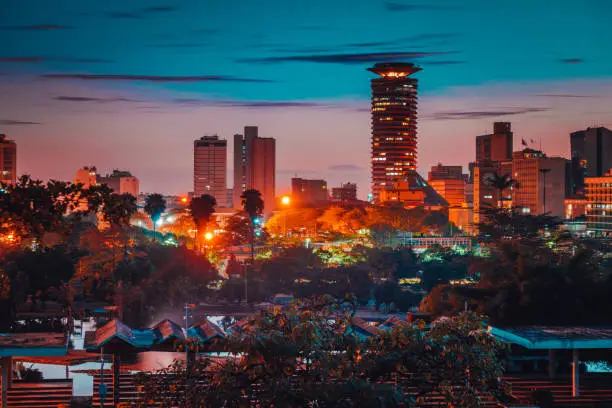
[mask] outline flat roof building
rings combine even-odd
[[[17,146],[14,140],[9,140],[5,134],[0,134],[0,183],[11,184],[15,184],[17,179]]]
[[[218,207],[227,207],[227,141],[215,135],[213,136],[204,136],[199,139],[194,141],[194,196],[199,197],[206,194],[215,197]]]

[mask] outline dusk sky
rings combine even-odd
[[[0,0],[0,131],[18,142],[18,172],[41,178],[72,180],[78,167],[95,164],[103,173],[116,168],[129,170],[140,179],[143,192],[182,193],[193,190],[193,140],[212,133],[228,139],[228,164],[232,167],[232,135],[247,125],[259,125],[261,136],[277,138],[277,193],[289,192],[290,177],[325,178],[331,187],[347,181],[358,182],[360,197],[365,197],[369,188],[369,81],[373,75],[365,70],[376,62],[399,61],[415,62],[424,69],[415,75],[419,80],[419,170],[424,176],[432,164],[464,165],[474,159],[474,136],[491,132],[493,120],[512,121],[517,150],[522,139],[535,140],[550,155],[569,155],[569,132],[597,125],[612,127],[612,32],[610,28],[612,0],[453,0],[442,1],[306,0],[185,0],[167,1]]]

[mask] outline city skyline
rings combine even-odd
[[[612,126],[606,104],[610,102],[612,53],[605,51],[605,18],[611,6],[603,1],[576,3],[561,1],[552,12],[542,4],[500,2],[495,5],[472,1],[416,3],[383,1],[354,4],[350,19],[338,19],[347,4],[314,2],[308,5],[273,2],[260,10],[244,1],[232,6],[191,2],[175,5],[134,2],[126,4],[86,5],[72,0],[55,6],[39,1],[3,5],[0,27],[7,38],[0,47],[0,132],[18,143],[19,173],[28,173],[37,178],[71,179],[75,170],[90,162],[106,168],[128,168],[141,180],[143,192],[183,193],[192,190],[192,141],[206,134],[219,134],[233,151],[231,136],[247,125],[259,126],[263,134],[277,139],[277,192],[289,192],[291,176],[326,179],[331,187],[349,181],[358,183],[360,198],[366,198],[369,182],[369,73],[364,69],[378,61],[415,62],[424,69],[416,75],[420,83],[418,171],[423,174],[435,163],[464,166],[473,159],[473,136],[490,133],[492,121],[512,121],[515,135],[514,150],[520,149],[520,139],[541,141],[547,155],[569,157],[569,133],[590,126]],[[574,21],[581,21],[589,30],[565,30]],[[496,36],[481,35],[486,30],[495,30]],[[231,14],[237,5],[246,12]],[[398,23],[410,19],[410,27]],[[499,14],[504,16],[504,25],[499,24]],[[234,167],[229,156],[228,170]]]

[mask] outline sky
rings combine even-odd
[[[517,151],[523,138],[552,156],[569,156],[569,132],[592,126],[612,126],[612,32],[609,28],[612,1],[606,0],[388,0],[159,0],[105,1],[59,0],[0,0],[0,131],[18,143],[18,171],[37,178],[71,180],[80,166],[95,165],[103,172],[126,168],[140,179],[141,191],[180,194],[193,190],[193,140],[212,133],[228,139],[228,181],[231,188],[232,136],[246,125],[259,125],[261,136],[277,138],[277,194],[289,192],[290,177],[324,178],[331,187],[350,181],[358,183],[361,198],[368,194],[370,132],[368,67],[377,62],[400,61],[416,63],[424,69],[415,75],[419,80],[419,170],[423,175],[434,164],[463,165],[474,159],[474,136],[491,133],[493,121],[512,121]]]

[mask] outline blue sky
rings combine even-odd
[[[103,169],[128,168],[140,178],[143,190],[178,193],[191,190],[192,139],[214,132],[229,139],[245,125],[259,125],[261,134],[278,138],[278,189],[286,190],[291,175],[327,178],[332,186],[343,181],[358,181],[362,197],[367,194],[369,135],[368,95],[370,74],[364,69],[376,61],[412,61],[424,67],[418,75],[420,83],[419,167],[422,172],[437,162],[465,165],[473,158],[473,137],[491,130],[493,120],[513,121],[517,148],[521,138],[541,140],[545,150],[554,155],[568,155],[568,132],[591,125],[611,125],[612,56],[610,22],[612,2],[601,0],[568,1],[523,0],[369,1],[218,0],[146,1],[0,0],[0,131],[19,142],[19,170],[43,178],[52,177],[70,179],[81,165],[94,164]]]

